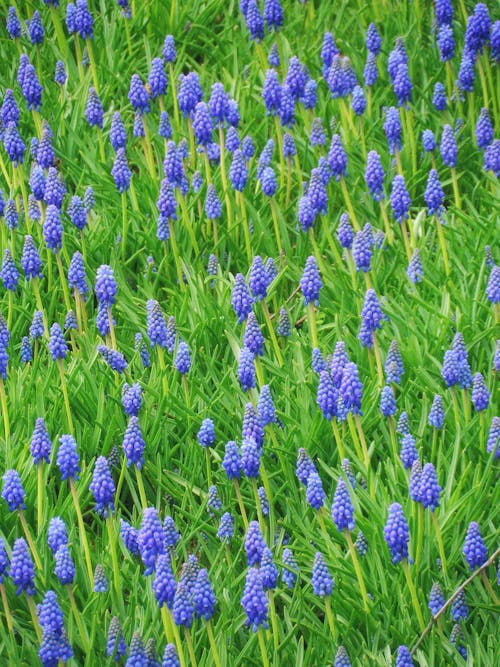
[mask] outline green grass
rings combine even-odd
[[[100,160],[96,134],[84,119],[90,72],[79,82],[73,38],[67,39],[69,80],[61,95],[52,77],[60,54],[46,5],[18,1],[19,13],[26,19],[38,7],[47,33],[41,53],[44,91],[41,114],[51,125],[60,168],[71,196],[93,186],[97,201],[85,233],[88,283],[93,287],[98,266],[111,264],[119,286],[114,312],[118,346],[129,362],[127,381],[140,381],[144,391],[140,422],[146,442],[144,480],[148,504],[173,517],[182,536],[176,552],[177,567],[193,552],[209,573],[218,602],[212,624],[223,666],[262,664],[257,637],[247,627],[240,602],[247,570],[243,527],[233,486],[220,465],[228,439],[241,440],[242,409],[249,400],[238,382],[237,361],[244,331],[230,306],[234,274],[249,270],[241,231],[229,237],[225,216],[219,222],[219,245],[205,234],[204,191],[185,200],[201,251],[195,254],[180,215],[174,229],[187,281],[184,291],[178,286],[171,246],[156,239],[157,202],[165,142],[155,134],[160,113],[157,103],[146,119],[153,139],[156,176],[149,175],[141,143],[132,137],[133,113],[127,95],[131,75],[136,72],[146,81],[151,59],[160,55],[165,34],[173,33],[178,51],[175,76],[196,69],[207,98],[212,84],[219,79],[238,101],[241,116],[240,137],[250,133],[257,147],[245,193],[254,254],[278,260],[269,202],[256,187],[257,156],[276,129],[260,98],[264,77],[237,3],[201,2],[177,3],[173,25],[169,24],[168,5],[136,1],[138,12],[129,22],[133,55],[128,54],[124,21],[115,2],[92,3],[99,90],[105,111],[105,165]],[[339,49],[350,57],[359,80],[363,80],[365,28],[375,20],[383,37],[379,79],[372,92],[372,113],[362,121],[366,148],[379,151],[386,174],[386,195],[394,173],[383,130],[383,107],[396,104],[385,65],[396,36],[403,37],[409,56],[418,169],[414,173],[408,145],[401,154],[426,279],[414,288],[406,276],[407,261],[400,231],[389,213],[396,244],[374,252],[371,276],[388,319],[377,336],[384,359],[392,339],[399,341],[406,371],[396,393],[399,414],[406,409],[422,462],[433,460],[443,490],[438,516],[448,563],[447,578],[437,568],[438,549],[430,517],[426,515],[423,552],[412,572],[424,618],[428,620],[427,598],[433,582],[439,579],[448,597],[469,574],[461,551],[468,523],[477,520],[490,553],[498,548],[499,494],[497,463],[488,455],[478,413],[456,425],[450,395],[440,376],[443,356],[457,330],[464,334],[472,372],[482,371],[492,395],[485,417],[486,433],[499,405],[499,377],[491,368],[500,331],[485,293],[488,276],[483,247],[491,244],[494,258],[499,263],[499,181],[484,173],[470,122],[483,105],[480,81],[463,103],[465,124],[458,133],[461,210],[454,207],[450,172],[436,156],[447,207],[445,234],[452,271],[446,280],[434,220],[426,216],[423,194],[431,161],[421,150],[420,131],[431,127],[439,140],[444,123],[456,124],[456,108],[438,114],[431,104],[434,82],[446,80],[433,35],[431,3],[338,1],[318,4],[313,21],[307,4],[284,1],[285,26],[276,38],[284,64],[296,54],[318,82],[318,106],[313,113],[300,110],[292,130],[305,180],[327,149],[333,132],[339,131],[348,155],[347,185],[360,223],[383,229],[381,215],[365,186],[363,144],[343,126],[337,101],[331,99],[321,73],[320,51],[324,30],[332,31]],[[388,426],[380,414],[376,366],[357,338],[366,283],[359,274],[353,286],[347,264],[336,262],[319,218],[314,229],[325,269],[317,317],[320,348],[326,357],[342,339],[363,380],[363,428],[370,450],[374,498],[360,486],[364,463],[358,460],[347,428],[340,430],[358,481],[354,495],[356,531],[362,530],[370,548],[360,564],[373,604],[366,615],[346,542],[328,515],[341,466],[331,428],[316,404],[317,378],[311,368],[311,342],[302,295],[297,288],[307,256],[314,252],[310,240],[298,229],[297,207],[301,184],[293,169],[291,205],[285,207],[285,186],[275,195],[290,249],[266,300],[273,315],[286,303],[294,327],[290,339],[281,341],[284,364],[279,367],[259,303],[254,308],[267,340],[262,366],[284,428],[274,428],[277,444],[266,434],[263,462],[271,485],[273,523],[265,531],[279,565],[286,540],[301,568],[297,585],[291,592],[280,582],[274,596],[278,620],[279,649],[266,637],[267,654],[272,665],[331,665],[339,644],[345,644],[353,665],[390,665],[400,644],[414,645],[420,632],[402,568],[392,564],[382,533],[390,503],[401,502],[410,525],[412,557],[416,541],[416,513],[408,494],[408,475],[392,457]],[[6,444],[1,425],[0,470],[16,468],[27,492],[26,516],[42,558],[43,570],[36,573],[37,604],[50,587],[57,591],[75,656],[68,665],[105,665],[106,635],[112,615],[119,615],[128,644],[135,629],[156,639],[160,655],[166,642],[160,612],[142,564],[117,543],[125,613],[120,612],[114,591],[100,596],[89,591],[73,503],[55,463],[59,435],[68,432],[58,371],[42,341],[31,365],[19,363],[21,337],[27,334],[35,307],[32,286],[22,279],[15,294],[6,389],[11,436]],[[92,296],[87,303],[89,326],[64,364],[82,470],[77,486],[94,566],[102,562],[112,585],[111,553],[105,523],[95,513],[89,486],[96,457],[120,446],[126,426],[119,381],[97,354],[96,303]],[[133,344],[136,331],[146,336],[146,300],[156,298],[167,315],[175,315],[179,334],[190,346],[193,366],[187,377],[189,405],[172,357],[166,356],[169,393],[164,395],[157,351],[151,349],[152,369],[143,369]],[[470,664],[494,665],[499,611],[478,578],[466,592],[470,614],[462,629]],[[93,646],[85,656],[66,592],[53,573],[54,559],[45,542],[49,518],[59,515],[66,521],[77,572],[74,594]],[[121,261],[121,199],[111,176],[114,154],[107,138],[113,111],[120,110],[129,134],[127,150],[140,211],[129,208],[128,255]],[[12,640],[1,617],[0,656],[3,665],[37,664],[38,643],[24,595],[17,598],[11,580],[5,582],[17,636]],[[211,451],[212,474],[225,510],[237,517],[230,566],[217,534],[218,518],[207,513],[207,481],[204,453],[195,438],[202,420],[209,415],[215,422],[216,444]],[[295,475],[296,451],[302,446],[314,459],[327,494],[326,539]],[[13,88],[21,110],[20,132],[27,144],[35,129],[16,81],[19,50],[2,25],[0,33],[0,92]],[[44,468],[43,527],[36,531],[37,476],[28,448],[36,417],[43,416],[54,444],[52,463]],[[466,664],[448,640],[453,623],[446,613],[441,636],[435,627],[414,656],[418,665]],[[331,638],[322,599],[315,597],[309,580],[315,551],[323,552],[335,583],[331,601],[339,637]],[[127,472],[117,514],[139,527],[142,513],[133,468]],[[49,325],[66,317],[62,290],[54,261],[54,287],[41,282],[42,298]],[[427,417],[435,393],[443,393],[447,419],[433,459]],[[199,666],[214,664],[203,622],[196,620],[191,633]],[[345,205],[339,184],[331,180],[326,225],[333,235]],[[10,548],[23,529],[1,500],[0,533]],[[309,147],[308,130],[314,116],[322,117],[329,141],[323,149]],[[65,214],[63,266],[81,245],[77,232]],[[249,519],[257,519],[251,483],[243,477],[240,484]],[[26,227],[24,221],[15,232],[14,254],[18,268]],[[457,6],[453,31],[461,54],[464,20]],[[210,278],[205,268],[211,251],[219,258],[219,275]],[[36,52],[25,37],[20,45],[36,63]],[[212,176],[223,201],[219,168],[212,166]],[[46,262],[41,228],[33,234]],[[261,45],[267,54],[275,38],[268,34]],[[7,316],[8,296],[2,288],[2,315]],[[176,142],[188,133],[184,119],[180,133],[174,128]],[[500,18],[497,4],[489,3],[492,20]],[[453,476],[450,466],[455,446],[458,455]],[[26,158],[22,173],[28,179],[31,160]],[[493,81],[500,81],[497,65],[491,64]],[[164,104],[171,113],[170,89]],[[498,138],[500,117],[493,118]],[[280,169],[276,150],[272,167]],[[231,190],[233,211],[240,215]],[[457,75],[459,54],[452,62]]]

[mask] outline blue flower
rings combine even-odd
[[[58,549],[55,555],[55,565],[54,572],[62,585],[67,585],[73,583],[75,575],[75,566],[73,561],[67,544],[62,544]]]
[[[475,522],[471,522],[468,527],[467,533],[465,539],[462,552],[471,570],[472,571],[483,565],[488,560],[488,552],[480,532],[479,525]]]
[[[16,595],[20,595],[24,590],[28,596],[36,593],[34,581],[35,572],[34,565],[29,552],[28,546],[23,537],[15,540],[12,551],[10,569],[10,576],[16,588]]]
[[[306,306],[310,302],[318,302],[319,298],[319,293],[322,286],[322,282],[316,262],[315,256],[309,256],[306,261],[306,265],[300,281],[300,287],[303,294]]]
[[[141,557],[146,568],[144,573],[146,576],[152,574],[155,569],[157,557],[162,554],[165,554],[164,533],[161,522],[158,516],[158,512],[155,508],[149,507],[144,510],[142,522],[137,538],[137,543]]]
[[[354,529],[355,525],[354,516],[354,507],[350,498],[350,494],[345,481],[341,478],[338,482],[334,496],[331,511],[333,520],[339,531],[348,530],[350,531]]]
[[[321,552],[316,552],[313,565],[311,581],[315,595],[322,596],[331,595],[333,588],[333,580]]]
[[[121,657],[125,656],[127,649],[120,623],[118,618],[116,616],[112,618],[109,626],[107,640],[106,655],[112,658],[116,661],[119,661]]]
[[[127,459],[127,467],[133,464],[137,466],[137,468],[141,469],[144,463],[143,455],[145,447],[145,442],[143,438],[138,419],[136,416],[131,416],[124,436],[122,445]]]
[[[153,582],[152,587],[160,609],[165,603],[170,610],[173,604],[177,584],[172,571],[170,556],[166,554],[161,554],[157,557],[155,575]]]
[[[323,487],[321,479],[316,471],[317,470],[311,470],[307,478],[306,485],[306,499],[313,509],[319,510],[323,507],[326,496]]]
[[[396,502],[389,506],[387,522],[384,528],[384,537],[390,550],[393,564],[408,558],[409,528],[405,517],[401,505]]]
[[[89,489],[93,493],[96,505],[96,510],[98,514],[102,514],[105,519],[109,513],[114,511],[114,505],[115,485],[111,473],[108,461],[105,456],[101,456],[96,459],[92,480]]]
[[[24,502],[26,494],[19,475],[16,470],[6,470],[2,478],[3,482],[2,494],[2,498],[6,501],[11,512],[17,509],[21,510],[26,508],[25,502]]]

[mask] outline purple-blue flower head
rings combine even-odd
[[[115,485],[111,473],[108,461],[105,456],[101,456],[96,459],[92,480],[89,488],[93,495],[96,505],[97,514],[101,514],[106,519],[109,513],[114,511],[114,505]]]
[[[316,552],[314,559],[312,571],[311,583],[313,587],[314,594],[323,597],[327,595],[331,595],[333,588],[333,580],[321,552]]]
[[[488,558],[488,552],[481,534],[478,523],[474,522],[471,522],[468,527],[463,547],[462,552],[472,572],[473,571],[484,564]]]
[[[55,563],[54,572],[62,585],[71,585],[74,581],[76,571],[75,570],[75,566],[67,544],[62,544],[58,549],[55,555]]]
[[[438,483],[436,472],[432,463],[426,463],[423,468],[420,480],[419,490],[420,500],[425,508],[429,508],[432,513],[439,505],[439,499],[442,490]]]
[[[1,497],[6,501],[11,512],[17,509],[21,510],[26,508],[25,499],[26,494],[22,484],[20,476],[16,470],[11,469],[5,472],[2,478],[3,484]]]
[[[52,357],[53,361],[57,361],[59,359],[64,359],[67,355],[68,349],[63,333],[59,324],[55,322],[51,327],[50,331],[49,344],[49,351]]]
[[[144,461],[143,455],[145,447],[145,443],[140,426],[138,418],[135,416],[131,416],[124,436],[122,445],[127,459],[127,468],[131,465],[135,465],[140,469],[142,468]]]
[[[488,408],[490,397],[490,393],[486,385],[483,375],[479,372],[474,374],[471,398],[472,403],[476,411],[486,410]]]
[[[331,511],[333,520],[339,531],[346,530],[352,531],[355,527],[354,514],[354,507],[351,500],[348,488],[345,481],[341,478],[338,482],[334,496]]]
[[[16,595],[20,595],[24,590],[28,596],[36,593],[34,580],[35,571],[33,562],[26,542],[23,537],[15,540],[12,551],[10,569],[10,576],[16,588]]]
[[[33,458],[34,463],[38,464],[45,460],[46,464],[50,463],[51,441],[43,418],[37,418],[31,440],[30,447],[30,452]]]
[[[319,293],[322,286],[322,282],[315,258],[314,256],[309,256],[306,261],[304,271],[300,280],[300,286],[306,306],[309,302],[317,303],[319,299]]]
[[[61,518],[56,516],[50,519],[48,529],[47,542],[49,547],[54,555],[62,544],[68,544],[68,538],[66,526],[64,522]]]
[[[173,604],[176,588],[176,582],[172,571],[170,555],[165,554],[160,554],[157,559],[156,564],[155,575],[152,586],[159,608],[166,604],[169,609],[171,609]]]
[[[252,627],[253,632],[257,632],[260,625],[267,629],[268,625],[267,621],[269,602],[264,590],[261,575],[259,569],[255,567],[250,567],[247,572],[244,590],[241,601],[242,606],[247,616],[246,624]]]
[[[392,156],[396,151],[400,151],[402,146],[402,129],[399,111],[396,107],[391,107],[387,109],[384,124],[384,129],[389,147],[389,150]]]
[[[402,462],[405,469],[410,469],[417,458],[418,460],[418,452],[416,448],[416,443],[414,438],[409,432],[403,435],[401,442],[401,448],[400,457]]]
[[[154,571],[157,558],[160,554],[165,554],[164,535],[163,528],[156,509],[148,506],[144,511],[141,526],[138,535],[138,546],[141,557],[146,568],[144,574],[149,576]]]
[[[388,517],[384,529],[384,537],[390,551],[393,564],[408,558],[409,528],[400,503],[394,503],[388,507]]]
[[[453,168],[456,166],[457,160],[458,150],[453,130],[450,125],[446,124],[443,129],[440,146],[440,151],[443,162],[447,167]]]
[[[331,142],[328,155],[328,162],[333,174],[337,180],[347,175],[347,157],[339,135],[334,133]]]
[[[79,457],[77,450],[77,445],[75,440],[72,435],[66,434],[65,435],[61,435],[59,439],[60,443],[57,455],[56,462],[60,472],[62,480],[71,479],[78,480],[78,473],[80,472]]]
[[[129,166],[124,148],[119,148],[116,153],[116,157],[111,172],[118,192],[123,193],[129,189],[132,175],[132,172]]]
[[[392,189],[390,197],[391,205],[395,219],[399,223],[408,218],[409,210],[412,202],[406,187],[405,179],[402,175],[398,174],[393,177]]]

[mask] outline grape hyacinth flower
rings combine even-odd
[[[96,511],[106,519],[110,513],[114,512],[114,507],[115,485],[111,473],[108,461],[105,456],[100,456],[96,459],[92,480],[89,489],[93,493],[96,506]]]
[[[255,567],[249,567],[247,574],[241,604],[247,616],[246,624],[252,628],[253,632],[257,632],[261,626],[268,628],[267,618],[268,616],[269,602],[264,590],[261,575],[259,569]]]
[[[13,547],[9,573],[13,583],[16,587],[16,595],[20,595],[23,591],[30,596],[35,595],[36,590],[34,581],[35,573],[34,565],[30,555],[27,543],[22,537],[15,540]]]
[[[465,539],[462,552],[472,572],[473,571],[484,564],[488,558],[488,553],[479,529],[479,525],[475,522],[471,522],[468,527],[467,533]]]
[[[137,542],[141,558],[146,568],[144,572],[145,576],[152,574],[155,570],[156,566],[157,557],[165,553],[164,536],[163,528],[156,509],[151,507],[145,507],[141,527],[138,534]]]

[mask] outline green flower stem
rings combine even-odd
[[[467,390],[463,387],[462,394],[463,410],[465,418],[465,423],[468,424],[470,420],[470,403],[468,394]]]
[[[122,236],[121,243],[122,255],[122,259],[126,258],[127,233],[128,231],[128,221],[127,200],[126,191],[121,192],[122,214]]]
[[[177,277],[179,282],[179,287],[182,292],[185,288],[183,275],[177,243],[175,235],[175,231],[172,219],[169,219],[170,236],[170,240],[172,249],[174,255],[174,259],[177,273]]]
[[[189,388],[186,374],[182,374],[182,382],[186,406],[189,410],[190,406],[190,399]]]
[[[347,187],[345,180],[342,175],[340,178],[340,184],[344,200],[349,213],[349,215],[353,225],[355,231],[360,231],[360,227],[356,217],[350,196]]]
[[[333,549],[333,543],[327,531],[324,519],[326,512],[325,506],[316,511],[316,515],[318,522],[320,525],[321,532],[327,548],[330,558],[334,561],[336,560],[336,556]]]
[[[431,514],[433,522],[441,560],[442,570],[445,576],[447,575],[447,562],[443,542],[441,530],[438,521],[435,510]]]
[[[244,238],[245,240],[245,245],[248,262],[251,263],[252,259],[252,253],[249,227],[246,209],[245,200],[241,192],[236,191],[236,198],[240,208],[242,217]]]
[[[415,567],[418,569],[421,560],[423,544],[424,524],[424,508],[421,502],[417,502],[416,507],[417,533],[417,542],[415,552]]]
[[[405,575],[415,611],[418,620],[419,626],[421,631],[424,631],[425,625],[421,610],[416,591],[410,571],[407,559],[402,559],[402,567]]]
[[[119,565],[117,555],[117,540],[113,520],[113,516],[110,512],[106,520],[106,524],[108,535],[112,561],[114,586],[115,592],[120,604],[120,608],[123,608],[123,602],[120,581],[120,576]]]
[[[330,224],[327,216],[321,216],[321,221],[323,232],[327,239],[330,250],[334,258],[336,266],[340,270],[344,268],[344,263],[338,249],[337,244],[334,239],[330,229]]]
[[[183,217],[184,224],[188,232],[190,238],[191,244],[196,256],[200,255],[199,254],[199,246],[197,242],[186,205],[185,198],[181,195],[179,198],[179,202],[181,209]]]
[[[97,72],[94,53],[93,54],[92,40],[88,37],[85,39],[89,58],[90,68],[92,76],[94,87],[97,93],[99,92],[99,84],[97,76]]]
[[[64,373],[63,362],[60,357],[57,361],[60,376],[61,386],[65,407],[66,413],[69,432],[72,434],[74,433],[74,429],[72,417],[70,407],[66,381]]]
[[[165,603],[161,608],[161,613],[165,634],[169,643],[174,643],[174,634],[172,628],[172,622]]]
[[[455,205],[457,209],[461,209],[461,199],[459,190],[458,181],[457,175],[455,167],[451,167],[451,175],[455,201]]]
[[[10,634],[14,635],[14,631],[12,617],[11,615],[7,597],[4,584],[0,582],[0,597],[2,601],[7,627]]]
[[[168,380],[165,361],[164,351],[163,347],[158,345],[157,347],[160,369],[162,378],[162,382],[163,392],[166,397],[169,392]]]
[[[71,310],[71,305],[67,283],[67,280],[62,263],[62,260],[59,252],[56,252],[55,255],[57,265],[62,287],[65,306],[67,311]]]
[[[354,419],[361,444],[361,450],[362,448],[364,463],[368,471],[370,464],[368,450],[366,441],[363,429],[361,423],[359,414],[355,414]]]
[[[147,117],[143,117],[143,125],[145,133],[144,142],[145,153],[148,166],[152,179],[156,180],[156,172],[154,159],[152,147],[151,135],[147,121]]]
[[[310,333],[311,337],[312,345],[313,348],[319,349],[319,344],[317,330],[315,310],[314,304],[310,301],[307,305],[307,312],[308,316]]]
[[[5,447],[8,449],[10,437],[10,425],[5,388],[4,381],[0,375],[0,403],[4,426]]]
[[[434,428],[433,427],[433,432],[431,450],[431,461],[435,461],[436,459],[436,453],[438,437],[438,429]]]
[[[184,630],[186,641],[188,647],[188,651],[190,658],[190,667],[197,667],[197,662],[194,650],[191,634],[189,628],[185,626]]]
[[[274,231],[277,243],[280,262],[281,264],[283,261],[283,249],[280,231],[279,226],[277,209],[274,197],[269,197],[271,209]]]
[[[388,242],[391,246],[394,241],[394,236],[390,224],[385,204],[385,202],[382,198],[379,202],[380,208],[381,213],[384,224],[386,236]]]
[[[89,637],[86,628],[83,623],[81,617],[80,613],[76,604],[71,585],[68,583],[66,587],[72,610],[73,616],[77,626],[80,637],[81,642],[86,653],[88,654],[90,650],[90,646]]]
[[[117,345],[116,341],[114,325],[113,320],[112,310],[110,305],[108,305],[107,308],[108,323],[109,327],[111,343],[113,349],[117,351]]]
[[[76,489],[75,485],[75,481],[73,477],[69,477],[69,482],[70,490],[75,508],[79,528],[80,538],[83,548],[90,585],[90,589],[93,589],[93,570],[85,527]]]
[[[220,124],[219,129],[220,164],[220,173],[225,199],[228,228],[230,230],[232,223],[232,212],[227,180],[225,161],[225,140],[223,127]]]
[[[353,543],[351,534],[348,529],[344,529],[344,533],[348,544],[349,550],[353,564],[363,600],[363,603],[365,611],[369,611],[369,599],[367,593],[363,575],[359,562],[354,544]]]
[[[82,82],[84,78],[84,73],[82,63],[82,54],[78,36],[76,33],[74,36],[75,51],[79,77],[80,82]]]
[[[40,644],[42,640],[42,632],[39,621],[38,616],[37,610],[32,596],[26,594],[26,597],[31,616],[33,625],[39,642]]]
[[[40,557],[24,515],[23,511],[19,507],[17,510],[19,518],[29,546],[34,558],[35,564],[38,570],[42,571],[42,563]]]
[[[221,663],[218,650],[216,645],[214,636],[213,631],[210,619],[206,623],[206,627],[210,645],[211,649],[212,656],[216,667],[221,667]]]
[[[334,621],[334,619],[331,607],[330,596],[326,595],[324,597],[326,615],[333,641],[336,642],[337,638],[337,633]]]
[[[257,632],[262,661],[263,667],[269,667],[269,661],[267,653],[265,641],[264,634],[262,627],[263,626],[259,624]]]
[[[345,460],[345,450],[342,442],[342,438],[335,418],[333,417],[331,420],[332,428],[337,447],[338,452],[340,461]]]
[[[207,482],[209,488],[212,484],[211,464],[209,447],[205,447],[205,458],[206,462],[207,478]]]
[[[172,99],[173,112],[177,131],[179,134],[181,130],[180,126],[179,111],[177,96],[177,89],[173,66],[173,62],[169,62],[169,73],[170,81],[169,92],[171,93]],[[174,4],[172,1],[172,5]]]
[[[399,453],[397,443],[395,428],[394,420],[392,416],[389,416],[388,419],[390,433],[394,463],[396,466],[399,461]]]
[[[445,238],[444,239],[443,225],[436,215],[436,220],[438,237],[441,249],[441,254],[442,254],[446,277],[450,275],[450,269],[448,256]]]
[[[43,518],[43,494],[44,490],[43,469],[43,462],[42,460],[37,463],[37,520],[38,534],[41,534],[41,529]]]
[[[274,651],[274,657],[276,660],[278,654],[279,646],[279,635],[277,617],[274,599],[273,591],[270,589],[268,592],[269,605],[271,618],[272,635],[273,639]]]
[[[67,52],[67,44],[60,18],[55,6],[51,5],[50,4],[49,9],[54,27],[55,32],[60,52],[63,57],[63,60],[66,60]]]
[[[316,259],[320,272],[326,275],[327,271],[316,239],[314,233],[313,227],[310,227],[308,231],[308,235],[310,239],[313,249],[314,255]]]
[[[133,210],[137,213],[140,211],[136,192],[134,183],[133,178],[130,181],[130,186],[129,191],[130,197],[132,204]]]
[[[354,420],[352,415],[349,411],[347,418],[348,425],[350,434],[356,451],[356,454],[359,460],[363,460],[364,456],[362,451],[361,446],[356,430]]]
[[[147,507],[147,502],[141,470],[138,466],[133,466],[135,467],[137,483],[139,491],[139,495],[141,502],[142,508],[144,511]]]
[[[397,172],[399,175],[403,175],[403,170],[401,160],[401,156],[400,152],[398,148],[394,148],[394,153],[396,162]]]
[[[233,478],[233,482],[238,502],[240,510],[240,513],[244,522],[245,530],[247,530],[249,524],[248,519],[242,497],[241,492],[237,478]]]
[[[400,224],[401,231],[406,252],[407,256],[408,262],[411,260],[412,254],[409,239],[408,231],[407,227],[406,220],[403,218]]]
[[[259,496],[258,495],[258,491],[256,478],[252,476],[251,481],[254,497],[259,525],[262,533],[265,534],[265,525],[264,520],[261,509]]]
[[[268,307],[264,298],[261,302],[264,316],[269,335],[270,335],[273,347],[275,351],[277,360],[280,367],[283,366],[283,358],[272,322]]]
[[[384,374],[383,369],[380,349],[377,336],[374,331],[372,335],[373,343],[373,347],[376,361],[378,378],[378,386],[382,387],[384,383]]]
[[[191,119],[188,115],[187,120],[189,140],[189,148],[190,146],[189,154],[190,164],[194,171],[196,165],[197,157],[195,146],[195,140],[193,128]],[[211,181],[207,181],[207,184]]]
[[[283,150],[283,135],[280,120],[278,115],[274,115],[275,128],[280,162],[280,176],[279,180],[280,184],[280,187],[282,187],[284,183],[285,167],[285,160]]]
[[[403,113],[404,117],[404,122],[403,126],[406,131],[406,138],[409,142],[411,153],[412,171],[413,175],[417,173],[417,155],[415,139],[415,134],[413,130],[415,124],[412,109],[404,109]]]

